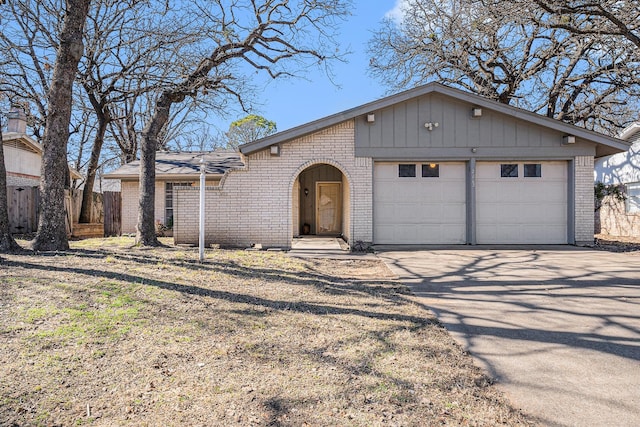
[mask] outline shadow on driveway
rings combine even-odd
[[[640,426],[640,253],[613,253],[563,246],[557,247],[490,248],[435,248],[399,251],[390,248],[377,254],[421,300],[424,305],[436,312],[440,321],[505,390],[517,406],[544,420],[547,425],[578,426]]]

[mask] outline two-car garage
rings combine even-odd
[[[568,165],[567,161],[431,162],[412,162],[375,162],[374,167],[374,244],[518,244],[523,243],[546,244],[568,244]]]

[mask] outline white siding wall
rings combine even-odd
[[[26,175],[30,177],[39,177],[41,172],[41,156],[40,154],[20,149],[6,145],[4,149],[5,164],[8,173],[13,173],[22,175]]]
[[[603,158],[597,160],[595,166],[595,181],[607,184],[622,184],[640,182],[640,142],[635,144],[628,151]]]

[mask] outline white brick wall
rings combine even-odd
[[[574,159],[575,179],[575,239],[577,245],[592,244],[594,239],[594,183],[593,179],[594,169],[594,158],[591,156],[579,156]]]
[[[139,191],[139,181],[121,181],[122,212],[122,233],[136,233],[136,227],[138,219]],[[164,208],[165,206],[165,181],[161,181],[157,180],[155,186],[155,201],[154,205],[155,221],[159,221],[164,224],[165,214]]]
[[[354,158],[354,122],[350,120],[319,132],[282,144],[280,157],[271,156],[268,149],[247,156],[245,169],[230,171],[218,187],[207,187],[206,198],[206,223],[205,232],[207,244],[216,243],[225,245],[244,246],[257,243],[267,247],[290,247],[293,234],[293,191],[295,180],[302,171],[315,164],[329,164],[342,171],[349,186],[345,200],[350,201],[349,212],[351,217],[345,223],[345,234],[353,241],[372,242],[372,171],[373,163],[370,158]],[[174,191],[174,239],[177,244],[198,242],[198,189],[180,189]]]
[[[122,233],[135,233],[138,217],[139,191],[139,181],[121,181],[122,213]],[[159,221],[163,224],[165,223],[165,182],[181,182],[177,179],[171,179],[170,181],[162,180],[156,180],[155,191],[155,201],[154,205],[156,222]],[[207,180],[207,185],[215,185],[219,181],[215,180]],[[199,186],[199,181],[195,178],[188,181],[193,182],[195,186]],[[197,208],[195,212],[197,215]]]
[[[136,233],[136,228],[138,211],[139,191],[139,185],[138,181],[121,181],[121,189],[122,207],[121,209],[122,233]]]

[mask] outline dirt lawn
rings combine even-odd
[[[66,253],[3,255],[0,264],[0,426],[136,425],[201,426],[321,426],[530,425],[534,422],[513,408],[425,308],[417,304],[405,287],[393,281],[391,274],[380,261],[299,260],[277,252],[207,250],[205,264],[197,263],[197,249],[169,247],[158,249],[130,248],[133,239],[117,238],[72,242],[72,250]]]

